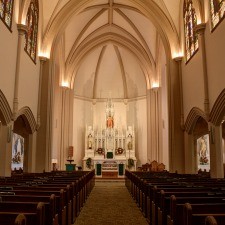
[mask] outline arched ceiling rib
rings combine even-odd
[[[108,78],[113,84],[115,78],[122,83],[121,91],[116,90],[116,84],[113,91],[119,93],[117,97],[127,98],[136,97],[146,94],[146,88],[150,88],[153,81],[157,80],[157,75],[156,61],[160,50],[157,44],[159,35],[162,39],[162,42],[167,45],[168,50],[175,51],[179,44],[177,36],[176,24],[172,20],[177,18],[180,13],[170,16],[170,12],[177,8],[177,12],[179,12],[179,0],[172,4],[167,0],[155,0],[150,1],[144,0],[82,0],[78,1],[68,0],[52,0],[52,5],[54,9],[49,10],[51,16],[44,10],[44,17],[49,19],[48,25],[44,20],[46,29],[44,38],[43,51],[50,49],[53,41],[59,32],[63,34],[65,42],[65,65],[66,71],[64,79],[68,81],[72,80],[75,89],[75,94],[90,98],[97,98],[101,97],[99,93],[104,93],[106,88],[111,88],[101,82],[108,83],[103,74],[106,73],[105,65],[111,66],[108,68],[109,74]],[[75,82],[88,83],[92,90],[85,93],[79,89],[79,85]],[[135,84],[135,92],[131,92],[131,84]],[[129,58],[133,63],[131,66],[127,61]],[[50,2],[44,4],[51,5]],[[78,78],[85,75],[87,77]],[[110,73],[114,70],[114,74]]]

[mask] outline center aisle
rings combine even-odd
[[[124,181],[96,181],[95,186],[92,191],[80,213],[74,225],[135,225],[148,225],[147,221],[143,216],[141,212],[132,198],[127,189]]]

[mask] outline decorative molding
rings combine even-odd
[[[223,89],[223,90],[217,98],[210,113],[209,117],[209,121],[215,125],[220,125],[220,124],[224,118],[225,112],[225,89]]]
[[[22,116],[25,121],[27,127],[30,134],[33,134],[36,130],[37,125],[35,119],[35,118],[30,108],[26,106],[22,108],[21,108],[18,112],[16,116],[17,119],[20,116]]]
[[[201,117],[207,121],[207,117],[205,113],[205,112],[200,109],[196,107],[195,107],[193,108],[192,108],[188,115],[185,123],[185,127],[184,127],[186,132],[190,134],[193,130],[198,119]]]
[[[17,29],[20,35],[21,35],[25,34],[28,30],[28,29],[27,25],[21,24],[17,24]]]
[[[204,23],[200,23],[202,24],[197,24],[194,28],[194,32],[196,32],[198,34],[203,34],[205,30],[206,26],[206,24]]]
[[[0,91],[0,118],[3,125],[8,125],[11,121],[12,116],[12,112],[7,100],[5,96],[1,90]]]

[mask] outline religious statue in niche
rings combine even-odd
[[[128,136],[128,142],[127,146],[128,150],[132,150],[132,135],[130,133]]]
[[[92,145],[93,139],[91,134],[89,134],[88,137],[88,149],[92,149]]]
[[[113,128],[114,127],[114,123],[113,118],[112,116],[108,116],[106,123],[106,127],[109,128]]]
[[[208,164],[208,155],[207,142],[205,136],[203,136],[199,139],[198,144],[199,142],[199,151],[198,153],[199,157],[199,161],[201,165],[205,165]]]

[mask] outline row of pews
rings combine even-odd
[[[162,172],[156,172],[130,171],[126,170],[125,174],[126,178],[125,182],[126,186],[150,225],[225,225],[225,179],[214,179],[204,176],[189,174],[182,174],[170,173],[166,171]]]
[[[16,174],[9,177],[0,177],[0,224],[5,225],[71,225],[75,223],[76,218],[79,214],[83,205],[95,184],[95,170],[90,171],[75,171],[69,172],[63,171],[39,173]]]

